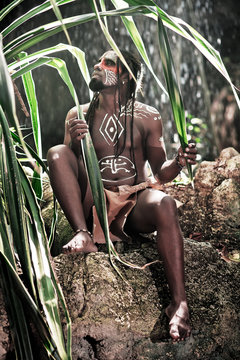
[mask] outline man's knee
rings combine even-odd
[[[155,212],[159,219],[162,219],[163,221],[173,219],[171,218],[177,217],[177,208],[175,200],[171,197],[171,196],[167,195],[153,203],[153,208]]]
[[[69,150],[67,146],[65,145],[57,145],[50,148],[47,153],[47,159],[48,165],[50,165],[60,159],[61,159],[65,152]]]

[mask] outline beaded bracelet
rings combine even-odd
[[[78,229],[75,231],[75,235],[81,232],[87,233],[91,238],[92,240],[93,236],[92,233],[88,231],[89,230],[82,228],[84,229]]]
[[[184,164],[183,166],[180,162],[179,155],[179,153],[178,153],[175,158],[177,166],[179,167],[180,171],[184,168]]]

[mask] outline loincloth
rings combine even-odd
[[[123,240],[128,237],[124,230],[124,225],[126,221],[127,217],[135,205],[137,200],[137,192],[145,189],[151,185],[147,180],[146,182],[131,186],[129,185],[122,185],[113,187],[111,190],[104,188],[106,203],[110,236],[112,241],[116,241]],[[105,237],[100,224],[97,214],[95,206],[93,206],[93,236],[94,242],[101,243],[105,243]]]
[[[150,181],[146,181],[139,184],[131,186],[129,185],[114,186],[111,190],[104,188],[106,203],[110,236],[112,241],[128,240],[129,236],[124,232],[124,227],[127,217],[136,204],[138,192],[147,188],[157,188],[160,190],[161,186],[155,184]],[[94,242],[99,243],[105,243],[105,237],[100,224],[97,214],[95,206],[93,206],[93,230],[92,230]],[[176,206],[179,206],[178,201]]]

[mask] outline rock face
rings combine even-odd
[[[189,340],[179,344],[173,344],[169,341],[167,320],[164,314],[164,308],[169,304],[169,295],[161,263],[153,265],[145,270],[138,270],[120,267],[120,271],[129,283],[124,282],[110,266],[107,254],[102,252],[88,255],[60,255],[55,260],[58,276],[66,297],[73,325],[73,359],[121,360],[176,359],[237,359],[240,354],[239,338],[240,334],[239,321],[239,277],[240,273],[239,264],[235,263],[228,263],[220,259],[218,252],[208,243],[199,243],[193,240],[185,240],[186,266],[186,287],[190,309],[193,334]],[[144,264],[151,259],[157,258],[157,254],[151,242],[147,242],[133,251],[124,251],[123,258],[134,263]]]
[[[166,191],[184,204],[179,210],[180,220],[183,232],[185,237],[193,237],[198,233],[202,240],[208,241],[215,246],[227,245],[229,250],[239,248],[240,232],[240,154],[232,148],[227,148],[222,151],[218,159],[214,162],[202,162],[195,175],[195,187],[193,190],[189,184],[187,187],[166,186]]]
[[[240,250],[239,239],[240,221],[240,156],[232,147],[224,150],[215,162],[202,162],[195,175],[195,188],[166,184],[165,190],[184,204],[179,210],[179,217],[184,234],[185,258],[186,288],[190,310],[191,324],[193,331],[191,337],[182,343],[172,344],[168,334],[168,321],[163,311],[170,301],[168,289],[161,261],[143,270],[136,270],[116,263],[125,280],[124,282],[111,266],[104,244],[99,252],[86,255],[81,254],[61,255],[54,258],[54,266],[65,296],[72,322],[73,360],[163,360],[168,359],[187,360],[217,360],[240,359],[240,324],[239,311],[240,289],[240,267],[239,262],[230,261],[233,250]],[[139,265],[158,259],[154,239],[145,239],[130,245],[118,243],[117,249],[123,259]],[[71,230],[64,216],[60,211],[57,232],[57,240],[68,239],[72,236]],[[48,229],[49,229],[52,205],[52,199],[50,190],[45,188],[45,196],[42,211]],[[6,328],[2,329],[6,315],[0,307],[0,351],[6,352],[8,338]],[[229,253],[219,250],[224,245]]]

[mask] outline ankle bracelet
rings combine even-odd
[[[75,235],[81,232],[87,233],[91,238],[92,240],[93,238],[93,237],[92,233],[88,231],[89,230],[82,228],[84,229],[78,229],[75,231]]]

